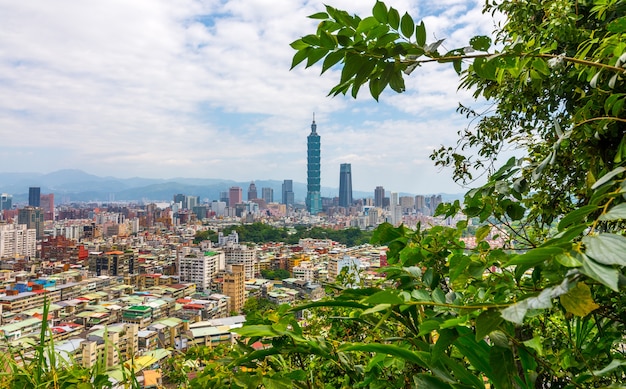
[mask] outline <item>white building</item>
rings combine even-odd
[[[225,256],[223,252],[215,251],[210,251],[202,252],[198,250],[189,250],[189,248],[185,248],[179,257],[179,272],[180,282],[185,283],[194,283],[198,290],[208,291],[210,288],[211,280],[221,271],[225,270]]]
[[[318,277],[319,270],[309,261],[302,261],[299,266],[294,266],[292,270],[294,278],[295,278],[311,282],[316,282]]]
[[[0,258],[31,257],[36,257],[36,229],[27,229],[27,225],[17,224],[9,224],[7,225],[0,225]]]
[[[225,254],[226,265],[244,265],[244,276],[246,280],[255,278],[259,272],[259,268],[256,249],[245,245],[228,242],[225,247],[222,248]]]

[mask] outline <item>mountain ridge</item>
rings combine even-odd
[[[243,199],[247,199],[247,192],[250,181],[240,182],[226,179],[177,177],[166,179],[157,179],[137,177],[127,178],[118,178],[111,176],[102,177],[85,172],[79,169],[64,169],[48,173],[36,173],[32,172],[20,173],[8,172],[0,173],[0,193],[6,193],[12,195],[14,205],[28,200],[28,188],[34,186],[41,188],[41,194],[54,192],[57,204],[70,202],[147,201],[171,201],[174,195],[180,193],[192,196],[199,196],[202,202],[206,199],[211,201],[219,199],[220,192],[227,191],[232,186],[241,186],[243,194]],[[274,201],[280,201],[283,181],[273,180],[254,180],[257,190],[257,195],[261,198],[261,188],[266,187],[272,188],[274,193]],[[296,202],[304,202],[306,195],[306,184],[294,181],[293,188]],[[371,192],[363,191],[353,191],[353,198],[360,198],[373,197],[373,189]],[[322,193],[326,196],[338,196],[338,188],[322,187]],[[458,194],[441,194],[444,200],[460,198]],[[407,192],[399,195],[409,195]]]

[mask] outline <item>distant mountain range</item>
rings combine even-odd
[[[240,186],[243,191],[243,198],[247,199],[247,192],[250,182],[239,182],[231,180],[217,179],[187,178],[180,177],[167,179],[153,179],[136,177],[124,179],[109,176],[102,177],[86,173],[76,169],[66,169],[46,174],[34,173],[0,173],[0,193],[6,193],[13,196],[13,204],[27,202],[29,187],[41,187],[41,194],[54,193],[55,197],[55,203],[78,202],[135,201],[171,201],[174,195],[179,193],[187,195],[199,196],[202,201],[206,199],[213,200],[219,199],[221,192],[226,191],[233,186]],[[258,196],[261,197],[261,188],[268,187],[273,189],[275,201],[281,201],[282,181],[272,180],[255,180]],[[293,182],[293,188],[296,202],[304,202],[306,195],[306,183]],[[337,196],[339,189],[335,188],[322,187],[322,196]],[[363,192],[355,191],[352,197],[357,198],[373,197],[373,192]],[[449,195],[442,194],[444,200],[458,198],[460,195]]]

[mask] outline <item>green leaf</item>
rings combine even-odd
[[[262,380],[263,382],[263,387],[267,389],[289,389],[293,388],[293,384],[291,380],[285,377],[267,376],[263,376]]]
[[[379,304],[362,312],[361,315],[366,315],[382,311],[389,309],[391,306],[391,304]]]
[[[600,206],[594,205],[586,205],[579,208],[569,213],[564,217],[562,218],[557,227],[558,231],[561,231],[571,225],[580,223],[586,216],[593,212],[598,210]]]
[[[512,352],[510,349],[502,347],[495,346],[491,348],[489,355],[489,362],[493,372],[492,376],[490,377],[493,381],[496,388],[501,389],[512,389],[514,386],[514,380],[517,374]]]
[[[613,371],[622,366],[626,366],[626,360],[622,360],[614,359],[605,367],[603,369],[594,371],[593,374],[596,376],[603,376]]]
[[[381,23],[387,23],[388,20],[387,11],[386,5],[382,2],[377,0],[373,8],[373,16]]]
[[[329,15],[327,13],[323,12],[319,12],[308,16],[308,18],[315,19],[329,19]]]
[[[322,47],[330,50],[335,49],[336,45],[337,47],[337,42],[333,35],[332,35],[325,31],[321,31],[319,35],[320,39],[320,43]]]
[[[455,389],[449,384],[444,382],[438,378],[434,377],[434,376],[423,373],[419,374],[413,375],[413,380],[416,388],[431,389]]]
[[[453,343],[459,350],[477,370],[482,372],[491,378],[492,376],[492,370],[489,363],[489,347],[484,340],[477,341],[472,331],[464,327],[458,327],[457,330],[461,336]]]
[[[583,265],[580,269],[581,272],[591,278],[603,284],[616,292],[618,292],[619,271],[612,267],[602,265],[597,263],[590,258],[583,254],[581,254]]]
[[[292,61],[291,70],[305,59],[307,58],[309,53],[312,49],[312,48],[308,46],[303,49],[299,50],[294,56]]]
[[[614,33],[622,33],[626,32],[626,17],[620,17],[610,22],[607,26],[607,30]]]
[[[485,239],[489,234],[491,230],[491,225],[487,224],[477,228],[475,234],[476,242],[479,242]]]
[[[394,289],[386,289],[372,295],[368,297],[361,301],[364,304],[403,304],[405,301],[398,295],[398,291]]]
[[[409,14],[405,12],[401,19],[401,24],[400,26],[402,35],[408,39],[412,38],[412,36],[415,30],[415,24],[412,18]]]
[[[578,267],[582,266],[582,261],[580,261],[577,257],[573,255],[569,252],[566,252],[566,253],[555,256],[555,260],[562,265],[566,267]]]
[[[626,237],[616,234],[604,233],[603,234],[584,236],[582,240],[586,247],[586,251],[585,254],[600,263],[608,265],[613,265],[626,266]]]
[[[393,29],[396,30],[399,28],[400,18],[398,11],[392,7],[390,7],[387,15],[388,21],[389,26]]]
[[[577,316],[584,317],[599,307],[594,301],[589,286],[582,282],[578,282],[575,287],[571,289],[566,293],[560,296],[561,305],[565,308],[568,313],[571,313]]]
[[[626,203],[621,203],[616,206],[612,207],[607,213],[600,216],[598,220],[609,221],[622,220],[626,220]]]
[[[532,249],[523,254],[513,257],[505,266],[518,265],[528,265],[533,266],[538,264],[557,255],[564,253],[564,249],[559,247],[541,247]]]
[[[307,68],[311,66],[317,62],[322,58],[328,53],[328,49],[324,48],[313,48],[308,54],[307,62],[306,66]]]
[[[491,45],[491,38],[487,36],[476,36],[472,38],[471,38],[469,43],[471,47],[475,50],[480,51],[487,51]]]
[[[595,182],[591,188],[592,190],[597,188],[601,186],[609,181],[614,177],[626,171],[626,167],[619,167],[614,169],[610,172],[601,177],[598,181]]]
[[[423,21],[418,25],[416,27],[416,42],[419,47],[424,47],[426,43],[426,38],[427,38],[425,25],[424,25]]]
[[[375,27],[380,25],[380,22],[373,17],[368,17],[362,20],[361,20],[356,30],[356,33],[363,33],[368,31]]]
[[[490,309],[482,312],[475,320],[476,336],[477,341],[483,339],[498,327],[503,321],[502,317],[500,313],[497,309]]]
[[[273,337],[280,336],[285,332],[280,332],[275,329],[269,325],[247,325],[240,328],[233,329],[232,331],[237,333],[245,337]]]
[[[394,356],[416,364],[425,368],[427,368],[427,364],[414,352],[398,346],[387,344],[367,343],[369,344],[348,344],[340,347],[339,351],[358,351],[378,353],[386,354]]]
[[[507,206],[505,211],[508,216],[513,220],[521,220],[524,216],[526,210],[524,207],[517,203],[512,203]]]
[[[345,54],[343,50],[339,50],[341,51],[337,51],[329,53],[324,60],[322,67],[321,73],[323,73],[343,59]]]
[[[411,292],[411,296],[418,301],[432,301],[430,294],[426,291],[421,289],[416,289]]]

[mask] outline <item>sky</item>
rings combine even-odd
[[[238,181],[291,179],[306,183],[306,140],[314,113],[321,141],[322,187],[338,187],[340,163],[351,163],[354,190],[371,191],[382,185],[388,191],[415,193],[461,193],[467,190],[452,181],[450,170],[436,168],[428,155],[441,145],[454,145],[458,131],[471,124],[455,110],[459,103],[472,104],[471,92],[457,90],[459,80],[451,65],[427,65],[416,70],[406,81],[407,93],[384,92],[377,104],[366,92],[356,98],[326,96],[339,79],[339,69],[332,69],[321,76],[319,67],[289,69],[294,51],[288,43],[315,31],[317,22],[306,17],[323,10],[325,3],[365,17],[370,15],[374,0],[97,0],[0,0],[0,172],[29,172],[48,173],[63,169],[79,169],[99,176],[162,178],[182,177],[231,179]],[[444,48],[464,47],[473,35],[490,35],[495,25],[490,16],[481,14],[482,0],[389,0],[385,3],[426,23],[429,42],[444,38]]]

